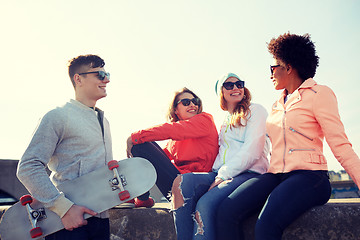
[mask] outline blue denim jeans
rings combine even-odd
[[[166,198],[170,201],[170,197],[169,193],[171,192],[172,185],[174,180],[180,173],[176,167],[172,163],[165,153],[157,143],[153,142],[146,142],[142,144],[134,145],[132,149],[132,153],[134,157],[141,157],[147,159],[154,166],[156,170],[157,176],[156,184],[158,188],[164,196]],[[138,197],[138,198],[143,201],[148,199],[150,194],[149,192],[148,192]]]
[[[216,187],[208,191],[209,187],[214,181],[217,174],[213,172],[208,173],[187,173],[182,175],[182,180],[180,185],[180,189],[184,200],[184,205],[173,211],[176,231],[177,233],[177,239],[181,240],[196,239],[204,239],[211,240],[216,238],[216,214],[218,205],[225,199],[240,185],[247,180],[260,174],[252,172],[245,172],[235,177],[229,182],[220,184]]]
[[[297,170],[287,173],[281,173],[277,174],[267,173],[251,179],[245,182],[220,204],[217,214],[217,239],[221,240],[236,239],[244,239],[241,222],[261,209],[255,228],[255,238],[258,240],[281,240],[284,229],[292,223],[297,218],[312,207],[325,204],[329,200],[331,193],[331,188],[326,171]]]
[[[88,219],[87,218],[88,224],[70,231],[63,229],[44,238],[47,240],[65,240],[63,239],[70,240],[109,240],[110,238],[109,222],[109,218],[101,219],[102,218],[92,217]]]

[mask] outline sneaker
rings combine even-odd
[[[130,209],[135,208],[135,200],[133,199],[130,200],[121,204],[116,207],[120,208],[125,209]]]
[[[143,207],[150,208],[154,206],[155,202],[153,198],[149,197],[147,200],[143,201],[137,198],[135,198],[135,208]]]

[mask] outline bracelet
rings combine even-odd
[[[222,177],[218,177],[218,176],[215,178],[220,179],[224,181],[227,181]]]

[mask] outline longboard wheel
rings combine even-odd
[[[35,238],[41,236],[43,233],[40,227],[37,227],[30,230],[30,232],[31,238]]]
[[[130,196],[130,195],[128,191],[126,190],[124,191],[123,191],[118,194],[121,201],[125,200],[131,197]]]
[[[108,162],[108,166],[109,170],[113,170],[115,168],[119,167],[119,165],[117,161],[116,160],[112,160]]]
[[[20,200],[21,205],[25,206],[27,204],[31,204],[33,200],[31,196],[29,195],[25,195],[21,197]]]

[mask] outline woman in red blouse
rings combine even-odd
[[[157,178],[156,185],[165,197],[169,200],[169,193],[171,190],[172,184],[177,175],[190,172],[210,172],[218,150],[218,133],[212,116],[208,113],[202,112],[202,103],[199,97],[189,89],[184,88],[175,93],[173,100],[169,108],[168,117],[169,122],[132,133],[127,140],[127,153],[128,157],[142,157],[150,161],[154,166],[157,172]],[[135,207],[152,207],[155,201],[149,197],[149,192],[135,199]],[[154,141],[160,141],[162,140],[169,140],[164,150]]]

